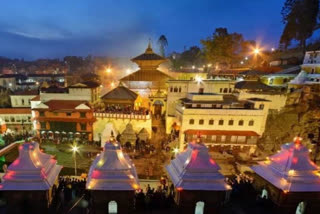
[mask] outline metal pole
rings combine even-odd
[[[76,156],[76,152],[74,152],[74,158],[75,172],[75,176],[77,176],[77,169]]]

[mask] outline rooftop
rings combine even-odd
[[[39,149],[39,144],[35,142],[31,142],[29,143],[24,143],[19,146],[19,157],[9,166],[7,171],[3,177],[3,181],[0,185],[0,190],[47,190],[51,188],[56,180],[60,172],[62,167],[58,165],[56,160],[54,160],[52,156],[41,152]]]
[[[200,143],[189,143],[186,150],[177,154],[175,159],[172,160],[169,165],[165,166],[167,171],[175,188],[183,190],[197,190],[224,191],[229,190],[232,188],[225,183],[223,175],[219,172],[220,168],[216,162],[211,158],[208,152],[208,148],[204,145]]]
[[[88,110],[91,108],[88,106],[86,101],[64,100],[51,100],[42,104],[46,105],[43,107],[47,106],[48,109],[53,110],[76,110],[74,109]],[[36,109],[41,108],[39,105],[34,108]]]
[[[271,91],[277,90],[276,89],[270,86],[266,85],[259,81],[240,81],[235,84],[235,88],[238,89],[256,90]]]
[[[270,157],[265,161],[258,162],[258,165],[251,167],[257,174],[278,188],[286,192],[320,192],[320,174],[319,167],[315,163],[310,160],[309,151],[307,148],[300,143],[300,138],[294,143],[287,143],[281,146],[281,151],[278,153]]]
[[[119,84],[119,86],[113,89],[101,97],[103,99],[108,99],[131,100],[136,100],[136,99],[138,95],[134,92],[129,89],[121,84]]]
[[[134,191],[134,190],[139,188],[139,183],[135,167],[129,157],[125,154],[123,152],[119,143],[117,142],[107,142],[104,147],[104,151],[99,155],[95,158],[90,168],[86,185],[86,189],[97,190],[130,190]]]

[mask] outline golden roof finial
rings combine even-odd
[[[151,44],[151,38],[149,38],[148,46],[145,52],[146,53],[153,53],[152,47]]]

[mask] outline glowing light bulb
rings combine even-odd
[[[293,170],[289,170],[288,173],[290,176],[294,175],[295,173],[295,171]]]

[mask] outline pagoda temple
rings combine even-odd
[[[58,183],[57,182],[58,176],[62,168],[62,166],[57,165],[57,161],[53,159],[51,155],[43,153],[39,150],[39,144],[35,142],[28,143],[25,143],[19,146],[19,157],[11,164],[3,177],[3,181],[0,185],[0,191],[3,191],[7,200],[7,205],[8,213],[24,213],[25,209],[32,213],[47,213],[53,197],[54,191]]]
[[[176,157],[170,164],[166,166],[167,171],[176,190],[175,193],[175,201],[179,208],[179,213],[217,213],[220,207],[226,200],[231,187],[225,183],[223,175],[219,172],[220,168],[214,160],[209,155],[207,147],[201,143],[189,143],[185,151],[178,153]]]
[[[255,184],[257,189],[265,188],[271,200],[282,209],[284,213],[294,213],[298,205],[303,201],[306,205],[307,213],[319,213],[320,203],[320,174],[319,167],[309,159],[309,150],[301,144],[298,138],[295,143],[287,143],[281,146],[281,151],[252,167],[250,168],[258,175]]]
[[[130,60],[135,63],[139,65],[139,70],[128,75],[120,79],[128,88],[134,91],[138,94],[143,98],[142,107],[150,108],[151,111],[155,114],[161,114],[165,111],[166,93],[167,87],[166,82],[173,78],[168,75],[158,70],[159,65],[167,61],[166,59],[159,55],[153,52],[150,42],[149,42],[146,52]],[[158,90],[164,95],[155,99],[150,99],[155,93],[159,94]]]
[[[104,147],[104,151],[95,158],[90,168],[86,186],[87,189],[91,191],[95,213],[129,213],[133,208],[135,190],[139,188],[139,183],[136,171],[134,165],[128,156],[124,154],[119,143],[117,142],[107,142]]]

